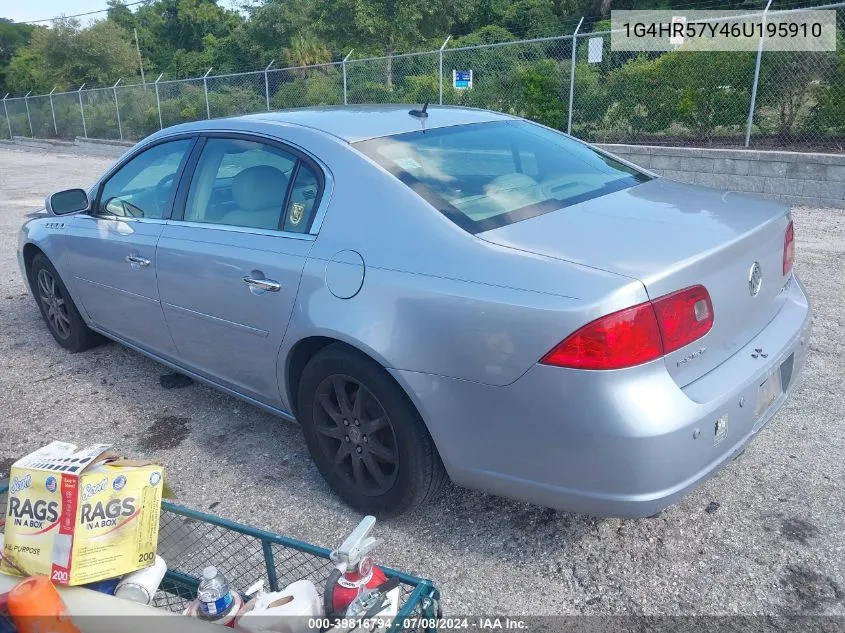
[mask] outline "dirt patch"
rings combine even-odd
[[[153,424],[147,428],[146,433],[139,439],[139,446],[145,450],[165,450],[179,447],[190,433],[190,419],[182,416],[161,416],[156,418]]]
[[[845,598],[842,590],[833,579],[817,571],[802,565],[787,566],[786,571],[780,580],[780,584],[788,593],[790,611],[811,612],[816,612],[826,605],[841,601]]]
[[[793,517],[794,518],[788,518],[782,521],[780,532],[786,539],[804,545],[808,545],[808,540],[818,535],[819,531],[815,525],[802,519]]]

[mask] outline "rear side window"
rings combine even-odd
[[[312,168],[294,154],[264,143],[238,139],[211,138],[205,144],[193,175],[185,207],[184,220],[212,224],[219,224],[268,230],[283,230],[303,233],[308,231],[319,192],[319,181]]]
[[[635,185],[648,180],[647,176],[559,133],[522,121],[503,121],[442,128],[373,139],[356,143],[355,147],[380,164],[465,230],[475,233],[496,228]]]

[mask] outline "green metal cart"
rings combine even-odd
[[[154,606],[181,614],[195,597],[203,567],[212,564],[224,573],[231,586],[243,591],[261,579],[271,591],[278,591],[294,581],[305,579],[312,581],[322,595],[326,580],[333,568],[328,549],[164,501],[162,505],[158,553],[167,562],[168,570],[154,599]],[[439,615],[439,591],[430,580],[382,567],[388,577],[400,580],[401,598],[399,611],[388,631],[435,631],[437,627],[429,626]],[[5,525],[7,482],[0,483],[0,529]]]

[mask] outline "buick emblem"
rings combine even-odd
[[[762,284],[762,270],[758,262],[755,261],[750,269],[748,285],[750,294],[753,297],[758,294]]]

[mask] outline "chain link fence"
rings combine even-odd
[[[299,107],[343,104],[343,63],[322,64],[266,71],[265,93],[267,110],[274,110]]]
[[[52,104],[56,119],[56,127],[57,131],[56,136],[61,139],[72,140],[78,136],[86,136],[86,130],[83,124],[82,111],[82,94],[74,90],[74,92],[54,93],[52,97]]]
[[[466,47],[444,45],[438,50],[279,69],[270,66],[261,71],[146,83],[6,99],[0,117],[0,138],[18,136],[73,138],[77,136],[137,140],[161,128],[188,121],[305,106],[380,103],[441,103],[486,108],[525,117],[595,142],[779,149],[845,153],[845,3],[812,7],[837,10],[837,52],[791,52],[766,50],[749,52],[695,51],[644,52],[612,51],[610,32],[578,32],[561,36]]]
[[[29,118],[26,107],[26,98],[10,98],[4,99],[4,105],[8,118],[10,133],[11,136],[32,136],[31,127],[29,123]]]
[[[346,61],[347,86],[347,104],[399,103],[412,103],[437,102],[439,92],[438,85],[439,79],[438,51]]]
[[[168,127],[180,123],[209,118],[205,87],[203,78],[172,81],[163,81],[153,85],[158,93],[157,105],[160,122],[160,127]]]

